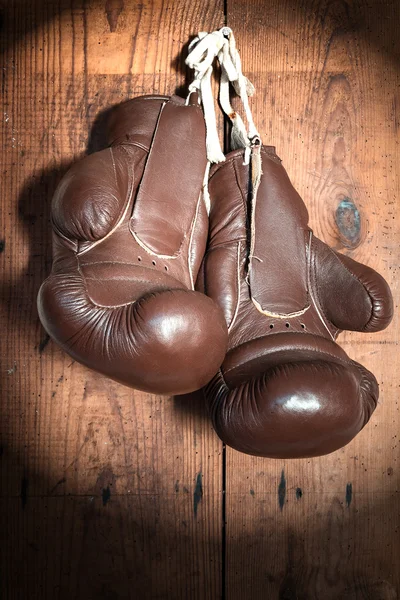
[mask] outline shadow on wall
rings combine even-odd
[[[160,508],[169,499],[142,493],[117,495],[112,492],[112,476],[100,472],[95,486],[84,495],[63,493],[63,479],[52,486],[49,480],[33,470],[27,470],[24,474],[18,495],[2,500],[1,530],[3,551],[1,560],[2,572],[1,590],[5,598],[29,598],[33,600],[96,599],[103,600],[173,598],[199,598],[198,590],[212,590],[219,576],[220,564],[214,559],[205,572],[200,572],[195,558],[196,548],[208,548],[212,556],[220,556],[220,540],[207,536],[208,528],[203,526],[196,533],[196,524],[188,523],[187,511],[182,510],[182,514],[161,519]],[[18,459],[5,450],[2,460],[19,468]],[[31,494],[30,485],[46,491],[44,495]],[[205,518],[201,514],[194,518],[193,513],[189,517],[195,521]]]
[[[343,33],[356,34],[374,44],[378,53],[383,52],[390,59],[400,64],[400,53],[398,41],[398,19],[396,15],[397,0],[382,2],[375,0],[373,4],[379,7],[379,18],[368,19],[366,16],[373,6],[367,5],[363,6],[358,2],[349,3],[342,0],[324,0],[316,5],[313,0],[306,0],[300,3],[296,0],[288,0],[284,8],[287,22],[289,22],[288,15],[292,15],[293,23],[297,21],[298,12],[304,12],[307,20],[315,20],[315,10],[323,28],[327,26],[332,30],[331,38]],[[89,12],[97,11],[104,14],[110,33],[118,34],[118,19],[124,11],[129,14],[137,4],[134,0],[72,0],[62,0],[48,3],[43,0],[33,3],[28,3],[24,0],[13,0],[12,10],[6,2],[0,3],[0,52],[22,42],[34,30],[39,29],[63,13],[71,15],[73,11],[87,16]],[[257,15],[257,26],[270,27],[268,10]],[[230,2],[227,6],[227,19],[230,24],[229,14]],[[12,19],[14,14],[18,17],[14,23]],[[194,30],[193,35],[198,33]]]
[[[221,556],[219,539],[207,538],[208,527],[200,527],[200,534],[187,519],[201,520],[206,516],[195,512],[196,491],[175,487],[175,493],[182,496],[182,512],[176,515],[159,508],[168,505],[168,498],[162,498],[162,492],[154,496],[134,485],[131,493],[115,494],[113,486],[117,476],[110,467],[102,465],[95,477],[96,483],[82,494],[76,492],[70,482],[71,469],[56,482],[51,476],[33,468],[38,460],[44,470],[47,462],[29,455],[29,444],[33,452],[40,452],[40,445],[29,439],[38,429],[31,426],[35,417],[35,382],[30,386],[23,373],[23,364],[17,364],[8,373],[5,367],[3,373],[10,396],[7,407],[8,416],[14,420],[10,427],[6,419],[1,426],[1,438],[14,442],[12,447],[2,446],[0,452],[4,485],[1,514],[2,559],[2,590],[6,597],[27,597],[27,581],[30,598],[99,598],[103,599],[134,598],[147,599],[173,597],[177,588],[181,590],[181,597],[196,597],[197,590],[203,586],[212,588],[221,571],[219,563],[211,563],[207,573],[200,572],[197,564],[191,558],[196,548],[212,546],[211,554]],[[3,287],[1,297],[8,312],[14,339],[19,340],[24,351],[20,363],[29,359],[32,348],[35,355],[33,361],[41,372],[41,364],[37,357],[48,349],[49,338],[40,325],[36,309],[36,300],[39,287],[51,269],[51,232],[50,213],[51,201],[59,182],[71,165],[69,161],[36,173],[24,183],[18,199],[18,213],[21,229],[16,239],[26,240],[29,250],[29,263],[22,274],[17,274],[8,287]],[[91,153],[106,147],[106,125],[113,107],[99,113],[91,129],[87,152]],[[203,398],[200,394],[175,398],[175,406],[181,414],[188,412],[196,419],[207,419]],[[168,564],[172,560],[171,572],[154,575],[160,564]],[[99,386],[106,386],[105,378],[95,375]],[[162,522],[160,514],[167,513],[167,519]],[[152,490],[163,489],[161,485],[152,486]],[[9,433],[14,431],[19,435],[14,439]],[[60,431],[60,436],[67,436],[67,431]],[[52,444],[59,437],[52,434]],[[31,425],[26,432],[23,424]],[[46,405],[38,403],[40,410]]]
[[[2,501],[2,538],[7,541],[7,556],[3,556],[3,592],[5,598],[55,599],[148,600],[174,598],[197,599],[210,598],[292,600],[352,600],[364,598],[371,600],[396,600],[398,596],[392,582],[397,565],[388,561],[377,570],[368,537],[363,534],[367,522],[376,539],[389,534],[390,525],[382,519],[388,508],[384,498],[378,495],[373,504],[359,503],[358,508],[345,506],[341,499],[333,496],[326,511],[315,518],[312,508],[315,502],[314,494],[292,495],[279,510],[279,494],[252,494],[255,514],[264,515],[267,502],[273,517],[249,520],[239,509],[227,522],[228,532],[235,532],[224,555],[219,529],[214,534],[206,524],[209,513],[187,514],[185,503],[180,504],[179,514],[160,513],[159,507],[169,500],[158,496],[110,494],[110,482],[106,475],[100,474],[95,487],[85,495],[62,495],[63,480],[50,489],[49,481],[30,471],[25,474],[19,495]],[[49,494],[36,496],[29,495],[29,483],[34,477]],[[15,540],[15,520],[21,524],[25,537]],[[211,558],[200,566],[197,560],[198,552],[205,553]],[[225,565],[225,591],[221,575]],[[393,502],[398,506],[399,500],[394,493]],[[13,520],[3,517],[13,513]],[[6,459],[11,461],[16,458],[8,455]],[[288,527],[288,517],[293,525]],[[200,520],[204,523],[197,529]]]
[[[21,310],[22,304],[26,305],[25,296],[28,290],[32,297],[32,306],[36,306],[36,300],[40,285],[50,272],[52,260],[51,239],[52,235],[50,217],[51,201],[58,184],[74,162],[68,161],[49,169],[45,169],[31,175],[24,184],[18,200],[18,216],[23,229],[23,236],[29,244],[29,263],[24,274],[20,278],[12,283],[9,289],[3,286],[2,291],[2,297],[6,303],[14,303],[14,307],[20,321],[25,321],[24,325],[31,328],[32,322],[32,313]],[[113,107],[99,113],[93,124],[88,142],[87,153],[95,152],[106,147],[106,124],[110,114],[115,109]],[[36,309],[35,311],[36,320],[38,319]],[[47,343],[43,339],[41,344]]]

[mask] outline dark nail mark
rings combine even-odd
[[[360,237],[361,221],[359,212],[356,206],[349,197],[345,197],[340,203],[336,210],[335,217],[336,223],[340,233],[345,239],[345,245],[349,247],[356,247],[360,241]]]
[[[387,472],[388,476],[394,475],[393,474],[393,469],[392,467],[388,467]]]
[[[27,478],[23,476],[21,483],[21,494],[20,492],[22,508],[23,510],[26,506],[27,502],[28,488],[29,483]]]
[[[93,492],[93,496],[101,496],[102,500],[103,506],[107,505],[111,498],[111,488],[115,489],[116,477],[113,472],[110,465],[105,465],[105,467],[98,475],[97,480]],[[95,435],[94,430],[93,423],[90,423],[88,427],[87,433],[84,439],[84,443],[86,443],[93,439],[94,435]],[[75,462],[79,460],[79,454],[74,461]]]
[[[250,496],[251,494],[254,498],[255,494],[255,493],[253,489],[250,489]]]
[[[278,499],[280,510],[283,510],[284,502],[285,504],[286,492],[286,482],[284,472],[282,469],[280,482],[278,488]]]
[[[107,488],[103,488],[102,492],[102,496],[103,506],[106,506],[109,501],[111,497],[111,493],[109,485]]]
[[[301,499],[301,498],[303,494],[302,489],[298,487],[297,489],[296,487],[296,498],[297,500]]]
[[[175,488],[175,492],[178,493],[179,491],[179,480],[176,480],[174,488]]]
[[[61,479],[60,479],[50,491],[50,494],[53,494],[57,487],[60,485],[64,484],[66,482],[66,478],[64,477]]]
[[[202,478],[202,474],[200,471],[197,476],[195,489],[194,494],[194,513],[195,517],[197,516],[197,512],[198,506],[201,500],[203,495]]]
[[[110,29],[111,32],[115,32],[117,27],[118,21],[119,16],[122,11],[124,7],[123,0],[107,0],[105,7],[105,10]]]
[[[346,486],[346,501],[347,507],[349,507],[352,501],[352,484],[350,483],[349,482]]]
[[[5,240],[0,240],[0,253],[4,252],[5,246]]]
[[[39,346],[39,351],[40,355],[42,353],[49,342],[50,340],[50,336],[46,334],[46,335],[40,343]]]

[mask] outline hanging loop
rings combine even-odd
[[[189,54],[185,63],[194,70],[194,79],[189,87],[189,92],[198,91],[200,100],[203,105],[207,134],[207,157],[210,162],[220,162],[225,160],[218,137],[214,103],[211,85],[211,80],[214,59],[217,58],[221,69],[219,99],[222,110],[231,121],[232,125],[231,141],[232,149],[245,148],[245,163],[249,162],[253,139],[260,137],[254,123],[248,99],[254,92],[254,88],[250,81],[243,75],[240,57],[232,30],[228,27],[224,27],[211,33],[202,32],[189,44]],[[229,94],[230,83],[242,101],[247,121],[247,130],[240,115],[232,107]]]

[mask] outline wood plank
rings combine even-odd
[[[218,551],[218,542],[213,541],[211,531],[197,522],[196,541],[193,541],[193,513],[185,493],[177,500],[179,492],[164,494],[161,503],[158,492],[112,495],[105,505],[100,488],[87,495],[30,496],[23,511],[20,498],[0,498],[1,510],[9,516],[3,528],[3,535],[10,551],[10,539],[14,540],[11,551],[3,556],[2,598],[147,598],[191,598],[218,597],[215,575],[214,557]]]
[[[394,25],[400,18],[398,2],[316,2],[232,2],[228,1],[228,24],[235,32],[245,72],[256,86],[257,94],[251,104],[265,144],[275,144],[293,182],[306,201],[314,232],[330,245],[379,270],[391,284],[397,309],[400,290],[398,284],[400,225],[395,213],[400,189],[396,167],[399,157],[398,119],[399,83],[398,62],[400,47]],[[390,329],[375,335],[343,334],[339,340],[350,356],[375,372],[381,387],[380,403],[370,423],[349,446],[329,456],[310,460],[286,461],[251,458],[227,448],[226,455],[226,596],[230,598],[307,599],[396,599],[400,591],[399,540],[399,461],[398,424],[399,321],[397,311]]]
[[[2,443],[1,500],[3,507],[1,589],[3,598],[192,598],[219,597],[221,585],[221,444],[212,431],[201,397],[170,399],[148,395],[120,386],[80,366],[59,350],[41,328],[36,310],[36,297],[40,284],[50,271],[51,259],[49,207],[56,185],[72,162],[87,152],[104,147],[104,117],[107,109],[116,103],[144,93],[173,93],[185,83],[185,73],[178,55],[190,36],[198,31],[223,24],[223,2],[145,0],[139,4],[131,0],[23,2],[17,0],[3,11],[2,46],[2,96],[1,143],[1,260],[3,279],[1,295]]]

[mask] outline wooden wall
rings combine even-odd
[[[2,64],[0,257],[2,272],[0,336],[1,378],[1,597],[5,599],[97,599],[362,600],[395,600],[400,592],[399,329],[399,220],[400,6],[396,0],[226,0],[141,0],[140,4],[129,0],[4,0],[0,2]],[[49,206],[56,184],[74,160],[104,146],[104,117],[109,106],[143,93],[181,91],[186,79],[180,52],[191,35],[226,24],[234,28],[245,71],[258,89],[252,105],[264,142],[275,145],[295,185],[306,200],[315,233],[334,247],[382,271],[393,288],[397,314],[389,330],[375,335],[344,334],[340,340],[348,353],[373,371],[381,384],[381,400],[369,425],[349,446],[329,456],[311,460],[269,460],[249,457],[224,448],[212,430],[201,396],[167,399],[130,390],[85,369],[59,350],[42,329],[36,312],[36,294],[51,265]]]

